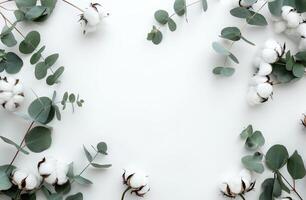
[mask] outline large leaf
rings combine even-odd
[[[19,56],[12,52],[8,52],[5,57],[6,59],[7,60],[3,61],[3,65],[6,72],[10,74],[14,74],[18,73],[21,69],[23,65],[23,61],[22,60]]]
[[[47,149],[51,146],[52,139],[51,138],[51,130],[45,127],[39,126],[32,128],[26,136],[25,139],[26,146],[32,151],[36,153],[42,152],[43,151]]]
[[[175,0],[173,8],[174,8],[175,12],[178,16],[181,16],[185,14],[186,12],[186,1],[184,0]]]
[[[31,118],[35,121],[37,121],[43,124],[47,124],[48,123],[52,120],[50,116],[52,115],[52,100],[48,97],[39,97],[32,102],[28,108],[28,112]]]
[[[288,159],[287,165],[287,169],[289,173],[293,179],[301,179],[305,177],[306,173],[304,163],[302,158],[298,153],[296,150],[293,155]]]
[[[288,156],[288,152],[285,146],[281,145],[275,145],[271,147],[266,154],[266,163],[269,168],[274,171],[277,171],[281,168],[287,163],[289,155]]]
[[[36,31],[32,31],[28,33],[23,41],[20,43],[19,48],[20,52],[25,54],[29,54],[33,52],[36,49],[40,42],[40,34]]]
[[[255,155],[249,155],[242,158],[241,160],[246,169],[259,173],[263,173],[264,171],[264,167],[262,163],[262,161],[263,155],[261,153],[257,152],[253,154]]]

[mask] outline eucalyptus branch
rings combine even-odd
[[[241,32],[243,32],[247,26],[248,25],[248,21],[253,19],[267,4],[269,2],[265,1],[257,11],[256,9],[256,11],[250,18],[246,19],[246,21],[242,27],[241,28]],[[232,41],[228,49],[230,52],[232,48],[236,41]],[[228,58],[228,56],[226,56],[224,63],[224,65],[226,65]]]
[[[245,200],[245,197],[241,194],[238,195],[240,196],[242,200]]]
[[[291,184],[279,171],[278,173],[285,181],[291,189],[298,197],[300,200],[304,200],[303,199],[296,189],[294,185],[296,184]]]
[[[73,7],[82,12],[84,12],[84,10],[72,3],[66,0],[61,0],[64,2]]]
[[[6,173],[8,171],[13,164],[17,157],[20,152],[20,148],[18,148],[10,163],[6,169]],[[36,121],[32,121],[29,126],[19,146],[21,147],[25,141],[25,139],[28,133],[29,133],[35,122]]]
[[[188,8],[189,7],[197,4],[202,2],[203,1],[200,0],[196,1],[186,5],[184,8],[177,10],[180,11],[181,11]],[[175,12],[173,13],[168,17],[171,18],[176,15],[178,14]]]

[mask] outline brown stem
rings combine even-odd
[[[72,3],[66,0],[61,0],[64,2],[68,4],[69,5],[70,5],[78,10],[82,12],[84,12],[84,10]]]
[[[240,196],[242,200],[245,200],[245,197],[241,194],[238,195]]]
[[[122,200],[124,200],[126,194],[131,188],[132,187],[127,187],[127,188],[123,193],[121,199]]]
[[[296,195],[298,196],[300,200],[304,200],[303,199],[300,194],[299,194],[295,188],[296,187],[292,185],[279,171],[278,173],[285,181]]]
[[[35,122],[36,121],[32,121],[27,130],[19,146],[21,147],[23,144],[27,135],[33,126]],[[18,149],[15,154],[9,165],[6,170],[6,172],[8,171],[11,166],[12,166],[18,155],[20,151],[20,149]]]

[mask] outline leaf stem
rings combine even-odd
[[[197,4],[201,2],[201,0],[197,0],[199,1],[196,1],[186,5],[183,9],[182,7],[180,10],[177,11],[181,11],[188,8],[189,7]],[[168,17],[170,18],[178,14],[175,12],[173,13]]]
[[[73,7],[82,12],[84,12],[84,10],[72,3],[66,0],[61,0],[64,2]]]
[[[21,147],[23,144],[25,140],[25,138],[33,126],[35,122],[36,121],[32,121],[29,126],[19,146]],[[20,149],[17,149],[17,150],[9,165],[6,169],[6,173],[9,169],[13,164],[17,157],[20,152]]]
[[[2,4],[13,1],[14,0],[5,0],[7,1],[0,2],[0,4]]]
[[[241,194],[238,195],[240,196],[242,200],[245,200],[245,197]]]
[[[304,200],[303,199],[299,193],[297,191],[294,185],[293,185],[279,172],[278,172],[281,177],[282,177],[292,190],[299,198],[300,200]]]
[[[127,187],[127,188],[123,193],[121,199],[122,200],[124,200],[126,194],[131,188],[132,187]]]
[[[248,25],[248,21],[252,19],[266,6],[267,2],[266,0],[257,11],[248,19],[246,19],[246,23],[241,27],[241,32],[245,31],[244,30],[247,26]],[[232,41],[228,49],[230,52],[232,48],[236,41]],[[228,58],[228,57],[227,55],[224,62],[224,66],[226,65]]]

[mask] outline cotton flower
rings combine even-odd
[[[269,83],[260,83],[262,84],[258,84],[256,88],[256,90],[259,96],[263,98],[268,98],[272,95],[273,91],[273,86]]]
[[[299,50],[303,51],[306,50],[306,25],[305,23],[301,23],[303,24],[300,24],[298,29],[297,30],[300,35],[300,37]]]
[[[270,39],[266,41],[264,48],[261,55],[264,62],[265,61],[267,63],[274,63],[283,55],[284,49],[279,43],[272,39]]]
[[[242,170],[239,174],[238,176],[234,176],[227,180],[223,183],[221,184],[220,189],[222,193],[223,194],[228,197],[232,198],[236,198],[238,196],[244,195],[248,192],[252,190],[253,190],[254,186],[255,186],[255,182],[252,182],[252,178],[250,172],[247,170]]]
[[[3,107],[4,108],[9,111],[15,111],[21,105],[24,100],[23,86],[22,85],[18,79],[15,79],[11,77],[0,77],[0,103]]]
[[[250,106],[254,106],[265,102],[266,101],[268,100],[266,99],[265,99],[259,96],[255,87],[251,86],[253,87],[250,87],[247,93],[247,97],[246,98],[247,102]]]
[[[85,8],[84,12],[81,14],[80,21],[82,29],[82,30],[84,34],[96,31],[103,18],[105,17],[103,12],[100,10],[98,9],[102,6],[100,4],[96,3],[91,3],[89,7]],[[105,14],[108,15],[108,14],[109,13]]]
[[[263,62],[259,65],[259,71],[256,73],[260,76],[269,76],[267,75],[271,74],[272,70],[272,68],[271,64]]]
[[[53,158],[43,158],[38,164],[38,168],[39,174],[43,177],[45,182],[50,184],[53,185],[61,185],[65,184],[68,180],[67,174],[69,169],[69,165],[65,163],[59,161]]]
[[[125,191],[131,190],[131,193],[135,193],[137,196],[142,197],[150,190],[148,177],[144,172],[137,170],[130,169],[125,171],[123,175],[122,174],[123,182],[127,187],[127,190]],[[123,198],[125,194],[124,192],[123,196]]]
[[[12,183],[16,185],[17,185],[20,190],[31,190],[35,189],[38,185],[38,181],[36,176],[32,174],[22,170],[17,170],[13,172],[12,177]]]
[[[249,83],[250,86],[257,86],[259,84],[264,83],[268,81],[268,77],[266,76],[262,76],[256,75],[252,77]]]

